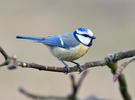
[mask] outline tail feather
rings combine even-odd
[[[35,37],[23,36],[16,36],[16,38],[23,39],[28,39],[32,40],[41,41],[44,39],[39,37]]]

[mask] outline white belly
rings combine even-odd
[[[60,59],[67,61],[72,61],[77,59],[84,55],[88,50],[88,47],[83,45],[84,44],[80,44],[80,45],[74,48],[68,49],[63,48],[59,47],[52,46],[48,46],[49,49],[54,56]]]

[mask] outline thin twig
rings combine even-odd
[[[23,88],[22,87],[18,87],[19,92],[25,95],[26,96],[27,96],[34,99],[39,100],[39,99],[42,100],[78,100],[76,96],[78,91],[79,91],[79,89],[81,85],[81,84],[86,76],[88,71],[84,71],[86,72],[83,72],[78,82],[79,83],[75,83],[75,78],[73,74],[71,75],[70,76],[71,81],[72,85],[72,94],[71,94],[66,97],[51,96],[40,96],[36,94],[31,93],[27,91]]]
[[[77,88],[76,93],[76,95],[82,83],[88,72],[87,70],[85,71],[84,71],[79,80],[77,84],[76,85]]]
[[[129,94],[127,85],[126,80],[123,74],[121,74],[118,79],[119,84],[119,88],[122,96],[123,98],[123,100],[132,100],[131,95]]]
[[[37,100],[41,99],[39,100],[69,100],[65,97],[61,97],[55,96],[41,96],[34,94],[31,93],[25,90],[24,88],[20,87],[18,89],[20,93],[24,94],[24,95],[33,99]]]
[[[9,59],[8,61],[9,57],[7,53],[6,53],[4,49],[0,46],[0,52],[3,56],[5,59],[5,60],[1,65],[0,63],[0,67],[8,65],[8,63]]]
[[[130,58],[129,57],[128,61],[125,62],[120,65],[121,66],[117,68],[116,73],[115,73],[113,78],[114,82],[116,82],[118,78],[121,73],[126,67],[128,64],[134,61],[135,61],[135,56]]]
[[[70,77],[72,85],[72,88],[73,94],[76,88],[75,78],[73,74],[71,74]]]
[[[123,74],[121,74],[118,79],[119,86],[120,92],[123,98],[123,100],[132,100],[132,99],[129,93],[127,88],[127,84],[125,78]],[[114,75],[117,68],[117,63],[111,63],[109,64],[108,65],[108,66],[111,70]]]
[[[7,54],[4,49],[0,46],[0,51],[3,56],[4,56],[5,60],[8,59],[9,56]]]
[[[75,84],[75,79],[74,75],[70,75],[72,86],[72,94],[69,96],[70,100],[76,100],[77,96],[77,94],[82,83],[88,72],[87,70],[83,72],[78,82],[76,83]]]

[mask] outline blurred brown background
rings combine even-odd
[[[39,63],[40,64],[51,65],[64,66],[59,61],[50,54],[48,50],[44,45],[35,43],[31,41],[23,40],[17,40],[15,35],[41,36],[45,36],[63,33],[66,32],[70,32],[80,27],[87,27],[91,29],[94,33],[97,38],[94,42],[94,44],[86,55],[77,61],[81,64],[90,61],[103,59],[108,53],[112,53],[124,50],[135,49],[135,27],[135,0],[0,0],[0,45],[11,55],[17,55],[18,58],[23,61]],[[27,69],[19,68],[15,70],[11,71],[6,69],[8,68],[4,67],[0,69],[0,100],[29,100],[31,99],[24,96],[17,91],[17,86],[23,86],[28,90],[34,93],[45,95],[49,95],[64,96],[71,92],[69,76],[61,73],[57,73],[40,71],[33,69]],[[113,100],[122,100],[121,96],[118,89],[118,83],[112,83],[112,75],[107,67],[99,67],[97,68],[89,69],[89,73],[83,83],[78,95],[80,98],[84,98],[92,94],[101,97]],[[123,71],[126,77],[129,91],[134,98],[135,96],[135,80],[134,76],[135,74],[135,70],[134,63],[132,63]],[[78,80],[79,76],[80,78],[80,74],[74,73]],[[1,63],[4,60],[2,56],[0,56]]]

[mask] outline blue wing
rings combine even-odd
[[[46,44],[47,45],[56,46],[69,49],[78,45],[79,45],[79,42],[74,38],[73,33],[74,32],[70,32],[70,33],[61,34],[57,36],[50,36],[43,38],[36,37],[22,36],[17,36],[17,38],[26,39],[34,40],[40,43]]]
[[[37,42],[49,45],[56,46],[63,47],[63,46],[59,37],[57,36],[49,36],[47,37],[42,40],[37,41]]]
[[[79,43],[74,37],[72,32],[69,33],[61,34],[57,36],[51,36],[47,37],[43,40],[37,42],[42,42],[42,43],[55,46],[59,46],[60,47],[69,49],[78,45],[79,45]]]

